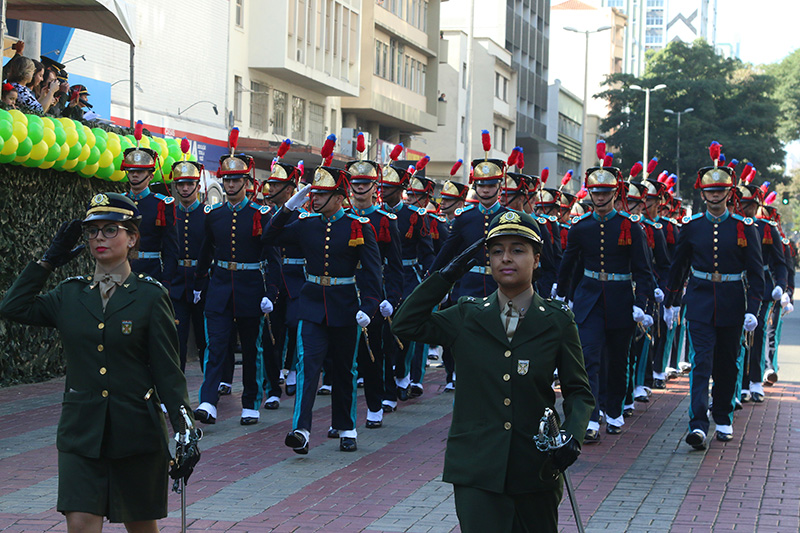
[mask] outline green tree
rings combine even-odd
[[[765,66],[766,72],[775,78],[776,84],[774,95],[779,105],[778,135],[783,142],[789,142],[800,139],[800,48],[779,62]]]
[[[699,196],[694,189],[697,170],[712,164],[708,154],[708,145],[715,140],[721,143],[728,160],[735,158],[742,162],[752,162],[758,170],[756,184],[766,180],[776,183],[783,181],[784,151],[777,135],[779,108],[774,96],[775,78],[737,59],[724,58],[702,39],[689,44],[676,41],[649,56],[645,74],[640,78],[625,74],[616,74],[608,77],[606,84],[609,88],[597,96],[608,101],[610,112],[600,125],[608,144],[617,150],[615,162],[625,171],[642,158],[644,123],[645,93],[629,88],[634,84],[647,88],[666,83],[667,89],[651,92],[648,157],[659,157],[658,172],[665,170],[676,173],[677,131],[677,117],[664,113],[665,108],[677,111],[693,108],[693,112],[682,115],[680,132],[681,152],[680,196],[699,205]]]

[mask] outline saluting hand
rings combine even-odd
[[[294,211],[300,208],[305,203],[307,198],[310,191],[311,184],[306,184],[293,195],[283,206],[290,211]]]
[[[481,238],[467,248],[457,256],[447,265],[439,271],[443,278],[450,283],[454,283],[460,279],[468,270],[479,263],[479,260],[475,257],[480,249],[481,251],[484,246],[484,239]]]
[[[51,244],[42,258],[42,262],[48,263],[55,269],[64,265],[79,255],[85,247],[84,243],[76,246],[82,235],[82,222],[76,218],[70,221],[62,223],[53,239]]]

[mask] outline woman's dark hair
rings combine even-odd
[[[121,221],[119,224],[125,228],[128,232],[136,235],[137,237],[136,242],[133,247],[129,249],[128,254],[128,259],[131,260],[137,259],[141,237],[139,229],[139,222],[135,220],[129,220],[125,221]]]
[[[33,76],[31,80],[28,85],[29,88],[33,90],[38,91],[40,87],[33,85],[36,74],[41,71],[44,71],[45,67],[40,61],[33,59],[34,69]]]

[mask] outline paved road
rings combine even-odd
[[[297,456],[281,443],[291,424],[292,403],[285,402],[278,411],[264,411],[258,426],[240,427],[236,395],[221,400],[218,424],[206,427],[202,461],[187,489],[189,531],[242,532],[356,532],[458,532],[451,487],[441,482],[443,455],[451,415],[452,395],[443,392],[444,376],[442,369],[430,369],[423,397],[401,404],[400,410],[385,417],[385,427],[375,430],[359,429],[359,452],[349,454],[338,451],[338,441],[324,438],[331,417],[328,397],[318,397],[309,456]],[[738,531],[798,532],[800,523],[800,400],[800,311],[786,317],[780,354],[780,383],[767,390],[768,400],[761,405],[749,404],[735,415],[735,440],[725,444],[714,442],[706,452],[691,451],[681,442],[687,427],[688,381],[685,377],[670,382],[667,391],[655,391],[650,403],[640,404],[621,436],[604,436],[598,445],[584,447],[584,454],[571,470],[587,531],[683,532]],[[66,531],[62,516],[54,510],[57,483],[55,437],[64,380],[0,389],[0,531]],[[179,532],[179,497],[170,494],[170,516],[159,522],[163,532]],[[562,531],[576,531],[567,501],[560,507]],[[202,379],[198,368],[187,372],[193,398]],[[357,408],[362,419],[367,410],[362,397]],[[120,525],[106,525],[106,531],[125,531]]]

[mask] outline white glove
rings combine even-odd
[[[662,307],[662,316],[665,323],[668,329],[671,330],[673,326],[674,316],[673,317],[674,312],[672,307]]]
[[[640,323],[644,321],[645,315],[644,311],[639,307],[634,305],[632,314],[634,322]]]
[[[567,302],[568,307],[572,312],[573,308],[574,302],[571,300]]]
[[[560,296],[556,295],[553,297],[558,301],[563,302],[565,301],[565,297]]]
[[[648,328],[652,326],[654,322],[653,318],[650,314],[645,314],[644,320],[642,322],[642,326],[643,324],[644,328]]]
[[[744,319],[744,327],[745,331],[750,332],[754,331],[758,325],[758,321],[755,315],[750,313],[746,313]]]
[[[274,306],[270,299],[267,297],[263,297],[260,304],[261,311],[266,314],[268,314],[272,312],[274,308]]]
[[[387,300],[383,300],[379,305],[379,309],[382,316],[384,317],[388,317],[392,315],[393,311],[393,307]]]
[[[781,300],[784,293],[783,292],[782,288],[779,286],[775,286],[773,290],[771,295],[773,300],[776,301]]]
[[[193,303],[196,304],[200,301],[201,297],[202,291],[193,291]]]
[[[356,320],[358,325],[363,328],[363,327],[367,327],[370,323],[371,321],[368,315],[362,311],[359,310],[356,315]]]
[[[552,298],[556,298],[557,296],[557,291],[558,285],[557,283],[553,283],[551,290],[550,297]]]
[[[788,292],[784,293],[783,294],[780,298],[781,307],[785,309],[788,305],[791,305],[791,298]]]
[[[287,210],[294,211],[300,208],[306,201],[307,197],[310,192],[311,184],[307,184],[299,189],[284,205]]]
[[[784,314],[789,314],[789,313],[793,312],[794,308],[792,303],[788,303],[784,308]]]
[[[660,288],[656,288],[654,292],[654,297],[656,302],[660,304],[664,301],[664,293]]]

